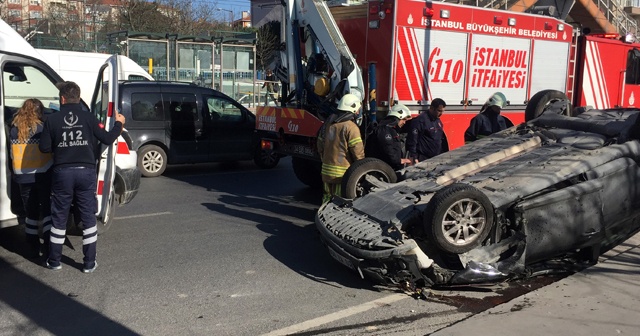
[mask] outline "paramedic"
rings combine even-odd
[[[50,204],[50,168],[53,162],[52,155],[48,153],[43,153],[39,150],[38,146],[43,128],[44,108],[40,100],[36,99],[27,99],[13,117],[10,130],[12,173],[12,177],[18,185],[26,216],[24,224],[27,243],[29,247],[29,256],[33,258],[39,257],[41,250],[38,224],[42,217],[42,231],[44,244],[42,250],[43,254],[48,255],[49,235],[51,227]]]
[[[97,231],[95,213],[97,208],[96,191],[96,158],[94,152],[96,140],[108,145],[113,143],[122,131],[125,120],[124,116],[116,112],[114,128],[107,132],[101,127],[97,118],[83,107],[80,101],[80,88],[75,82],[62,82],[57,84],[60,98],[60,111],[49,116],[45,122],[39,146],[40,150],[45,153],[52,152],[54,158],[51,191],[51,213],[53,226],[51,230],[49,256],[45,263],[47,268],[55,270],[61,269],[62,250],[66,235],[66,228],[67,220],[72,201],[78,209],[83,226],[83,246],[84,262],[83,273],[92,273],[96,268],[96,251]]]
[[[444,100],[440,98],[435,98],[431,103],[428,110],[410,121],[406,126],[407,130],[406,149],[410,158],[416,163],[436,156],[449,150],[448,142],[444,131],[442,122],[440,119],[446,108],[446,104]]]
[[[322,162],[321,175],[324,186],[323,203],[329,202],[334,195],[341,196],[341,187],[342,177],[350,166],[356,161],[364,158],[364,148],[359,128],[355,121],[361,107],[361,102],[359,98],[352,94],[345,94],[340,100],[337,108],[339,113],[333,115],[322,125],[317,142],[318,150]]]

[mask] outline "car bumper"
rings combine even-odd
[[[395,230],[390,227],[386,229],[378,223],[370,219],[357,214],[351,207],[344,207],[334,202],[329,202],[320,208],[315,219],[316,225],[323,241],[326,245],[332,258],[349,268],[359,273],[361,277],[367,277],[384,284],[395,284],[407,281],[411,282],[422,281],[429,285],[434,283],[425,271],[432,267],[433,262],[419,247],[414,239],[398,239]]]

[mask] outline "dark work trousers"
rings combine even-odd
[[[83,224],[83,244],[84,264],[85,268],[92,267],[96,257],[97,230],[95,214],[97,206],[96,193],[96,173],[95,169],[80,167],[58,167],[53,169],[51,193],[51,210],[52,224],[49,263],[52,267],[60,264],[66,233],[66,226],[71,205],[74,200],[77,211]]]
[[[45,245],[48,246],[51,223],[50,209],[51,211],[50,198],[51,172],[39,173],[35,174],[35,183],[29,183],[19,184],[20,193],[23,203],[26,215],[25,224],[26,241],[35,249],[39,249],[40,243],[38,228],[40,220],[42,220],[42,232]]]

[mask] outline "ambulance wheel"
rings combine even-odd
[[[292,157],[292,166],[294,173],[300,182],[312,188],[321,188],[323,184],[321,174],[321,162],[297,157]]]
[[[554,108],[554,112],[562,115],[573,116],[571,103],[568,98],[563,92],[556,90],[543,90],[533,95],[527,104],[525,111],[525,121],[527,122],[536,118],[537,118],[547,111],[553,103],[564,101],[565,103],[562,107]]]
[[[397,177],[395,171],[386,163],[380,159],[369,157],[355,162],[348,168],[343,177],[342,182],[342,191],[344,198],[353,199],[357,197],[361,197],[369,193],[375,186],[365,179],[368,175],[382,182],[393,183],[397,182]]]
[[[106,232],[107,232],[111,225],[112,224],[118,202],[115,198],[115,194],[113,194],[110,199],[109,202],[108,208],[109,208],[107,216],[105,221],[99,220],[98,219],[96,223],[97,227],[98,235],[100,235]]]
[[[167,164],[167,156],[165,152],[161,147],[154,145],[144,145],[140,150],[138,156],[138,167],[141,172],[142,176],[149,177],[156,177],[161,175],[165,171]]]

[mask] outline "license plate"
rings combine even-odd
[[[334,249],[328,248],[330,255],[336,260],[345,266],[353,270],[356,270],[356,268],[351,261],[333,250]]]

